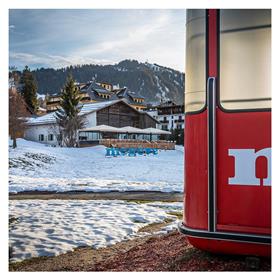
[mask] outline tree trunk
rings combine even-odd
[[[17,147],[16,138],[15,136],[13,139],[13,149],[15,149]]]

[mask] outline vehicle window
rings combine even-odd
[[[186,63],[185,86],[185,112],[193,112],[201,110],[205,106],[206,98],[206,10],[196,9],[198,10],[187,10],[186,33]]]
[[[271,108],[271,10],[252,10],[248,9],[238,10],[225,10],[220,10],[220,102],[223,108],[231,110],[242,109],[248,109]]]

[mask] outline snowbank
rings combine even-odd
[[[18,139],[18,148],[9,150],[9,191],[14,193],[16,192],[36,190],[45,191],[54,191],[61,192],[77,190],[82,191],[111,191],[144,190],[168,192],[183,192],[183,148],[176,145],[176,150],[172,151],[161,151],[158,155],[154,155],[130,157],[126,156],[113,158],[105,158],[105,146],[100,146],[85,148],[71,148],[49,147],[44,144]]]
[[[182,210],[182,203],[157,203],[139,204],[131,202],[98,200],[94,201],[67,200],[12,200],[9,207],[10,217],[14,217],[14,222],[10,225],[9,244],[12,249],[12,257],[11,261],[17,261],[33,257],[56,255],[70,251],[79,246],[91,246],[95,248],[105,247],[116,243],[120,241],[144,234],[136,233],[140,228],[149,224],[154,223],[163,222],[167,218],[172,218],[174,223],[160,232],[166,232],[176,227],[177,221],[176,216],[168,214],[168,212]]]

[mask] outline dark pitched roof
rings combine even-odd
[[[80,87],[80,92],[88,94],[92,100],[100,101],[104,101],[104,97],[103,99],[99,94],[105,94],[109,96],[108,100],[116,100],[118,99],[113,92],[111,92],[102,87],[98,85],[94,82],[89,82]]]
[[[139,93],[137,93],[129,91],[127,93],[131,98],[135,98],[144,99],[144,97]]]
[[[136,102],[135,103],[134,98],[144,99],[144,98],[141,94],[130,91],[125,87],[114,91],[118,97],[119,98],[125,98],[128,102],[130,104],[138,105],[140,104]]]

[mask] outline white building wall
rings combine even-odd
[[[164,129],[166,125],[167,126],[167,130],[169,130],[169,131],[176,128],[179,128],[178,125],[181,125],[181,129],[184,129],[184,121],[185,117],[184,113],[178,114],[174,114],[166,115],[168,114],[162,115],[158,115],[158,111],[156,110],[147,111],[147,113],[153,117],[161,123],[156,125],[156,128],[160,129]],[[182,121],[183,122],[178,122],[179,119],[180,121],[180,116]]]
[[[96,112],[92,112],[92,113],[85,115],[86,125],[85,129],[86,128],[88,128],[95,127],[97,124]]]
[[[54,129],[54,124],[38,124],[34,125],[29,125],[25,131],[24,138],[27,140],[43,143],[50,145],[58,145],[58,140],[57,142],[56,136],[58,133],[58,128]],[[85,118],[86,124],[85,128],[88,128],[96,126],[96,112],[92,112],[92,113],[85,115]],[[44,135],[44,139],[43,141],[39,139],[40,135]],[[53,140],[50,140],[51,136],[50,137],[51,133],[53,136]]]
[[[151,110],[146,112],[155,119],[159,121],[158,111],[156,110]],[[157,123],[156,122],[156,127],[157,129],[161,129],[161,124]]]
[[[167,129],[170,130],[178,128],[181,126],[181,129],[184,129],[184,122],[185,116],[182,112],[182,114],[162,115],[159,115],[157,120],[161,122],[161,129],[163,129],[166,125],[167,127]],[[180,116],[182,121],[178,122],[180,120]]]
[[[57,139],[56,138],[56,134],[58,134],[58,129],[55,129],[53,125],[47,124],[43,125],[34,125],[30,126],[25,130],[24,137],[27,140],[43,143],[50,145],[58,145]],[[40,139],[40,135],[43,135],[44,140]],[[53,140],[49,139],[51,138],[51,135],[53,135],[52,138]]]

